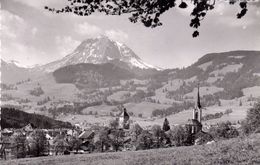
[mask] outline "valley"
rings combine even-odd
[[[181,69],[163,69],[152,66],[144,62],[128,47],[104,37],[83,41],[72,53],[57,61],[32,68],[23,68],[11,63],[1,60],[1,106],[11,106],[27,112],[45,115],[59,120],[66,121],[85,127],[89,127],[92,125],[106,125],[109,121],[120,113],[120,106],[123,105],[130,114],[132,123],[138,123],[145,128],[155,124],[161,124],[166,116],[172,125],[185,123],[191,117],[196,97],[198,82],[200,85],[200,93],[204,116],[209,114],[224,113],[221,117],[204,121],[203,122],[209,124],[215,124],[222,121],[240,122],[245,118],[247,109],[251,107],[260,97],[260,51],[234,51],[228,52],[207,54],[189,67]],[[228,109],[231,113],[225,114]]]

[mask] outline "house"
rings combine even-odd
[[[81,140],[82,140],[82,142],[88,141],[93,139],[95,135],[95,132],[90,130],[86,131],[88,130],[84,131],[77,137]]]
[[[36,127],[31,123],[28,124],[21,129],[24,130],[26,132],[32,132]]]

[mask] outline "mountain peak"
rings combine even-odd
[[[71,65],[81,63],[90,63],[97,64],[108,63],[114,60],[118,60],[127,63],[130,68],[134,68],[135,67],[143,69],[155,69],[159,70],[159,68],[153,66],[148,64],[141,60],[141,58],[136,55],[131,49],[124,44],[116,41],[111,40],[110,38],[104,35],[101,35],[96,38],[92,38],[84,40],[74,51],[63,58],[57,61],[42,66],[42,69],[48,71],[46,72],[50,72],[62,67],[69,65]]]

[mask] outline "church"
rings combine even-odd
[[[119,116],[119,128],[124,129],[129,129],[130,127],[130,119],[129,121],[130,117],[129,114],[127,112],[126,108],[123,107],[123,111]]]
[[[194,135],[202,130],[201,117],[202,119],[202,107],[200,101],[199,85],[198,84],[197,93],[197,97],[195,106],[193,110],[193,115],[192,119],[189,119],[187,125],[186,123],[186,127],[188,128],[188,131],[190,135]]]

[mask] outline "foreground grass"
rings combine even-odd
[[[260,164],[260,134],[255,134],[245,138],[239,138],[222,141],[213,144],[197,146],[183,147],[161,149],[157,149],[142,151],[137,151],[105,153],[88,154],[63,156],[47,157],[31,158],[12,160],[4,161],[0,161],[0,164],[24,164],[37,165],[46,164],[50,165],[57,164],[68,165],[70,164],[77,165],[142,165],[188,165],[192,164],[197,165],[228,164],[241,165],[256,164]]]

